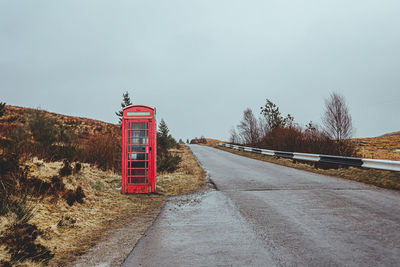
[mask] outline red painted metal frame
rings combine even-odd
[[[137,193],[147,193],[156,191],[156,117],[155,119],[156,111],[154,107],[142,105],[131,105],[123,109],[122,130],[122,194]],[[148,125],[147,129],[135,129],[135,125],[141,125],[142,122],[146,126]],[[136,166],[144,164],[145,168],[136,168]],[[145,159],[136,160],[139,155]],[[143,169],[146,178],[143,179],[142,171]],[[140,176],[135,176],[136,172],[138,172]],[[144,152],[139,150],[144,148]],[[149,134],[145,134],[147,130]],[[144,132],[144,136],[140,135]],[[146,165],[146,157],[148,162]]]

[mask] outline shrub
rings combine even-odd
[[[5,104],[7,103],[3,102],[0,102],[0,116],[1,118],[4,114],[6,110],[5,109]]]
[[[34,150],[34,144],[30,141],[31,137],[24,126],[15,126],[7,130],[7,139],[4,144],[4,149],[7,154],[16,154],[20,156],[24,155],[25,154],[31,154]]]
[[[81,157],[82,152],[81,149],[80,149],[73,145],[60,145],[56,144],[58,145],[53,145],[49,148],[51,152],[43,156],[47,160],[53,161],[57,161],[65,159],[69,161],[73,161]]]
[[[316,129],[303,131],[300,127],[292,127],[288,128],[276,128],[265,135],[258,146],[263,148],[281,151],[296,152],[309,153],[344,156],[356,156],[357,152],[354,145],[350,142],[344,140],[340,141],[331,140],[325,133]]]
[[[78,186],[75,191],[75,193],[73,190],[69,190],[64,194],[64,198],[68,204],[68,205],[72,206],[75,202],[77,202],[81,204],[83,203],[83,198],[85,198],[86,197],[81,186]]]
[[[202,138],[195,138],[190,141],[190,144],[206,144],[207,142],[207,141],[205,137],[200,137]]]
[[[79,173],[80,172],[82,168],[82,164],[78,162],[76,162],[74,168],[74,173]]]
[[[25,173],[20,169],[19,162],[19,158],[14,154],[5,154],[7,155],[2,154],[0,157],[0,205],[1,203],[0,210],[0,215],[3,215],[10,211],[11,211],[11,200],[10,198],[14,195],[18,193],[18,182],[21,176],[25,176]]]
[[[43,234],[35,225],[26,223],[20,223],[13,225],[8,229],[7,234],[3,235],[0,240],[6,246],[6,250],[11,254],[11,260],[10,262],[15,264],[29,259],[34,262],[41,262],[47,265],[48,261],[55,256],[47,248],[39,244],[36,244],[35,241],[37,237]]]
[[[40,110],[36,110],[32,112],[30,119],[28,123],[30,129],[33,137],[37,144],[38,149],[37,153],[43,157],[47,154],[49,154],[50,150],[52,144],[57,141],[58,130],[57,125],[57,121],[54,119],[47,116],[44,111]]]
[[[162,157],[158,157],[157,160],[157,171],[160,172],[173,172],[178,169],[178,166],[179,164],[182,160],[180,156],[176,155],[167,154]]]
[[[120,171],[121,167],[121,137],[119,136],[113,135],[98,135],[93,137],[89,140],[88,145],[84,148],[83,152],[83,156],[84,162],[96,164],[100,169],[105,170],[109,170]]]
[[[72,174],[72,167],[71,167],[69,162],[68,160],[64,160],[63,163],[62,169],[61,167],[59,171],[60,176],[68,176]]]
[[[46,186],[43,186],[43,182],[37,179],[27,179],[27,170],[19,165],[19,157],[15,154],[2,154],[0,157],[0,216],[10,212],[15,214],[15,221],[6,229],[2,229],[0,238],[0,242],[9,253],[11,257],[9,262],[4,261],[0,262],[3,266],[13,266],[26,260],[30,260],[34,262],[41,262],[45,264],[54,256],[46,247],[35,243],[36,239],[41,233],[34,224],[27,224],[34,214],[34,207],[27,201],[28,195],[35,193],[41,192],[38,188],[47,193],[50,189],[50,184],[45,182]]]

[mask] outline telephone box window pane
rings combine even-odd
[[[132,164],[133,162],[132,166],[133,164],[133,168],[143,168],[147,167],[147,166],[146,162],[142,161],[133,161]]]
[[[133,156],[133,160],[146,160],[146,155],[148,154],[132,154]]]
[[[145,169],[132,169],[131,172],[132,170],[132,174],[130,175],[135,176],[144,176],[146,172],[145,173]]]
[[[131,183],[146,183],[146,181],[145,177],[132,177],[131,179]]]
[[[137,131],[138,130],[134,131],[133,132],[133,137],[145,137],[145,132],[147,131],[143,130]]]
[[[137,123],[133,123],[132,122],[133,126],[131,129],[145,129],[145,122],[138,122]]]
[[[146,147],[144,146],[133,146],[133,152],[146,152]]]
[[[136,138],[132,140],[133,142],[133,144],[140,144],[138,145],[142,144],[145,144],[145,140],[142,138]]]

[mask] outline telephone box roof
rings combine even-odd
[[[146,105],[129,105],[131,106],[124,107],[123,110],[134,107],[142,107],[147,108],[153,110],[155,111],[153,112],[156,112],[156,108],[154,107],[153,107]]]

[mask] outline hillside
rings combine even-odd
[[[64,126],[66,130],[69,130],[75,133],[76,139],[79,143],[86,143],[91,137],[96,136],[100,134],[120,134],[120,129],[119,125],[113,124],[91,119],[71,116],[64,115],[45,111],[43,111],[48,117],[56,119],[59,123],[59,124]],[[26,123],[28,119],[35,110],[36,109],[7,105],[6,106],[6,111],[4,115],[0,119],[0,137],[4,139],[6,135],[9,130],[18,126],[22,126]]]
[[[396,131],[398,132],[393,132],[382,135],[380,136],[383,137],[387,137],[400,135],[400,131]]]
[[[359,151],[360,157],[365,158],[379,159],[394,160],[400,160],[400,132],[392,133],[373,138],[365,138],[353,139],[353,141],[356,145]]]
[[[110,260],[113,266],[119,266],[138,240],[144,233],[157,215],[167,196],[192,192],[205,184],[205,174],[188,148],[184,146],[174,149],[170,153],[182,156],[182,161],[174,173],[157,173],[157,194],[121,195],[120,155],[121,131],[120,126],[95,120],[69,116],[42,111],[31,109],[6,105],[6,111],[0,119],[0,266],[64,266],[84,260],[78,258],[101,240],[116,232],[121,234],[117,240],[113,235],[113,245],[117,246]],[[116,230],[121,227],[129,228],[129,240],[126,241],[125,232]],[[100,260],[106,251],[100,251],[92,260]],[[38,129],[44,131],[38,137],[34,132]],[[53,140],[50,144],[43,136]],[[82,261],[81,266],[91,265]],[[31,123],[37,123],[34,128]],[[50,128],[51,135],[47,135]]]

